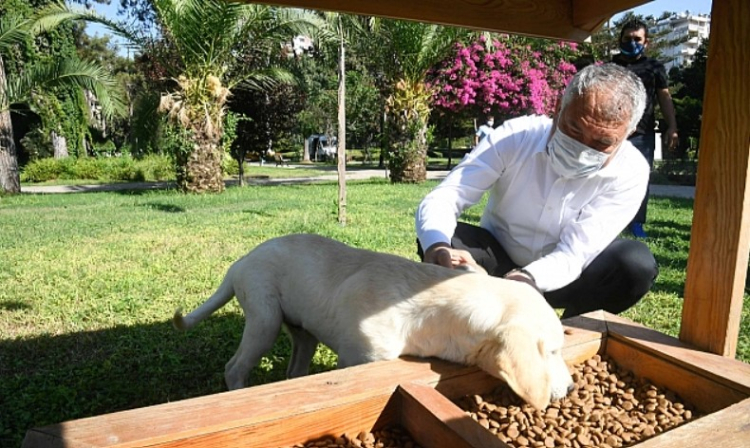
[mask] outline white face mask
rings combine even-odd
[[[547,146],[547,151],[552,167],[559,176],[567,178],[578,178],[585,177],[601,169],[609,155],[589,147],[568,136],[558,129],[557,129]]]

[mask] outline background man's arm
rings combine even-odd
[[[667,129],[665,133],[666,134],[668,147],[671,151],[677,147],[678,139],[677,127],[673,102],[668,89],[665,88],[657,90],[657,97],[661,111],[667,123]]]

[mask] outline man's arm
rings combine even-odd
[[[667,124],[666,134],[668,147],[671,151],[677,147],[678,140],[678,136],[676,120],[674,107],[670,92],[667,88],[663,88],[656,91],[657,97],[662,113],[666,120]]]

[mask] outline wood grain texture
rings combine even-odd
[[[603,22],[597,17],[608,17],[625,10],[649,2],[644,0],[620,0],[609,2],[594,0],[413,0],[406,1],[394,0],[365,1],[361,0],[269,0],[262,3],[365,15],[413,20],[467,28],[577,41],[583,41]],[[582,10],[580,17],[581,23],[574,25],[574,5]]]
[[[735,357],[750,248],[750,208],[748,192],[750,141],[750,87],[746,77],[750,71],[750,3],[746,0],[713,1],[710,43],[708,57],[693,221],[680,338],[702,349],[728,357]]]
[[[736,448],[746,447],[750,445],[750,399],[744,401],[712,414],[708,415],[648,440],[638,444],[638,448],[705,448],[709,447]]]
[[[654,356],[638,347],[612,338],[607,343],[607,354],[621,367],[632,372],[637,376],[647,380],[660,387],[666,388],[676,393],[683,399],[692,404],[703,413],[711,413],[746,399],[748,395],[724,384],[715,382],[708,377],[695,370],[686,370],[662,357]]]
[[[398,392],[401,402],[401,423],[418,442],[421,446],[430,447],[463,448],[509,448],[506,444],[502,443],[498,438],[482,427],[462,410],[437,391],[431,387],[412,383],[407,383],[400,386]]]
[[[649,356],[663,359],[684,371],[693,372],[725,387],[733,389],[746,396],[750,396],[750,364],[745,363],[705,351],[665,334],[612,314],[607,314],[607,347],[614,341],[621,341],[637,347]]]
[[[458,365],[435,359],[419,360],[402,359],[333,371],[311,376],[159,405],[66,422],[30,430],[24,442],[23,447],[87,447],[172,446],[173,441],[220,433],[236,433],[246,427],[282,420],[294,415],[306,414],[374,398],[390,396],[400,382],[420,382],[431,385],[476,372],[476,368]]]

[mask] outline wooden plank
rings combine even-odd
[[[604,353],[606,345],[607,333],[607,324],[606,322],[607,314],[600,310],[571,318],[562,321],[565,332],[565,346],[563,350],[563,356],[570,367],[593,357],[594,355]]]
[[[633,372],[636,376],[647,379],[657,386],[664,387],[676,393],[683,399],[692,404],[703,413],[713,412],[739,402],[747,398],[748,394],[714,380],[708,376],[695,369],[687,370],[667,357],[655,356],[651,351],[643,350],[642,346],[614,338],[609,338],[607,346],[607,355],[613,358],[619,366]]]
[[[735,357],[750,246],[750,218],[748,192],[750,141],[750,87],[746,77],[750,70],[750,3],[746,0],[723,0],[712,2],[712,21],[703,109],[696,192],[680,339],[708,351],[730,357]]]
[[[708,415],[643,442],[637,448],[704,448],[718,446],[725,448],[746,447],[750,444],[750,400],[746,400],[717,412]]]
[[[239,425],[214,432],[204,432],[181,438],[173,438],[164,442],[146,445],[155,448],[175,448],[188,446],[192,448],[273,448],[286,447],[319,439],[325,436],[337,437],[343,434],[355,436],[362,431],[371,431],[377,422],[386,426],[398,422],[398,415],[392,413],[382,414],[392,394],[379,394],[363,400],[332,407],[325,407],[315,411],[297,414],[293,408],[286,407],[284,403],[277,403],[277,407],[284,408],[289,417],[265,420],[246,425]],[[139,443],[133,446],[145,446]]]
[[[22,447],[114,447],[165,446],[172,441],[208,434],[235,432],[240,428],[276,421],[298,414],[305,414],[391,394],[400,382],[421,382],[434,384],[474,372],[476,368],[459,365],[435,359],[403,359],[332,371],[306,377],[159,405],[66,422],[29,430]]]
[[[651,356],[662,358],[682,369],[688,370],[746,395],[750,395],[750,365],[742,362],[699,350],[695,347],[677,339],[618,316],[607,313],[608,341],[615,340],[627,341],[630,345],[636,345]]]
[[[265,0],[258,3],[264,3],[365,15],[405,19],[469,28],[568,40],[581,41],[588,37],[595,28],[585,28],[573,25],[573,0],[535,0],[510,2],[501,0],[412,0],[408,1],[394,0],[366,1],[362,0]],[[649,2],[645,0],[619,0],[613,4],[592,0],[577,0],[576,4],[581,7],[593,4],[598,6],[585,8],[584,15],[589,11],[610,16],[622,11]]]
[[[463,411],[441,394],[431,387],[412,383],[405,383],[399,387],[398,392],[401,399],[401,423],[421,446],[440,448],[508,448],[508,446],[482,427]]]
[[[621,11],[633,8],[640,5],[633,5],[633,1],[623,0],[610,0],[606,2],[586,0],[572,0],[573,25],[585,29],[597,29],[591,27],[591,24],[600,24],[613,15],[612,10]],[[639,4],[649,3],[644,1]]]

